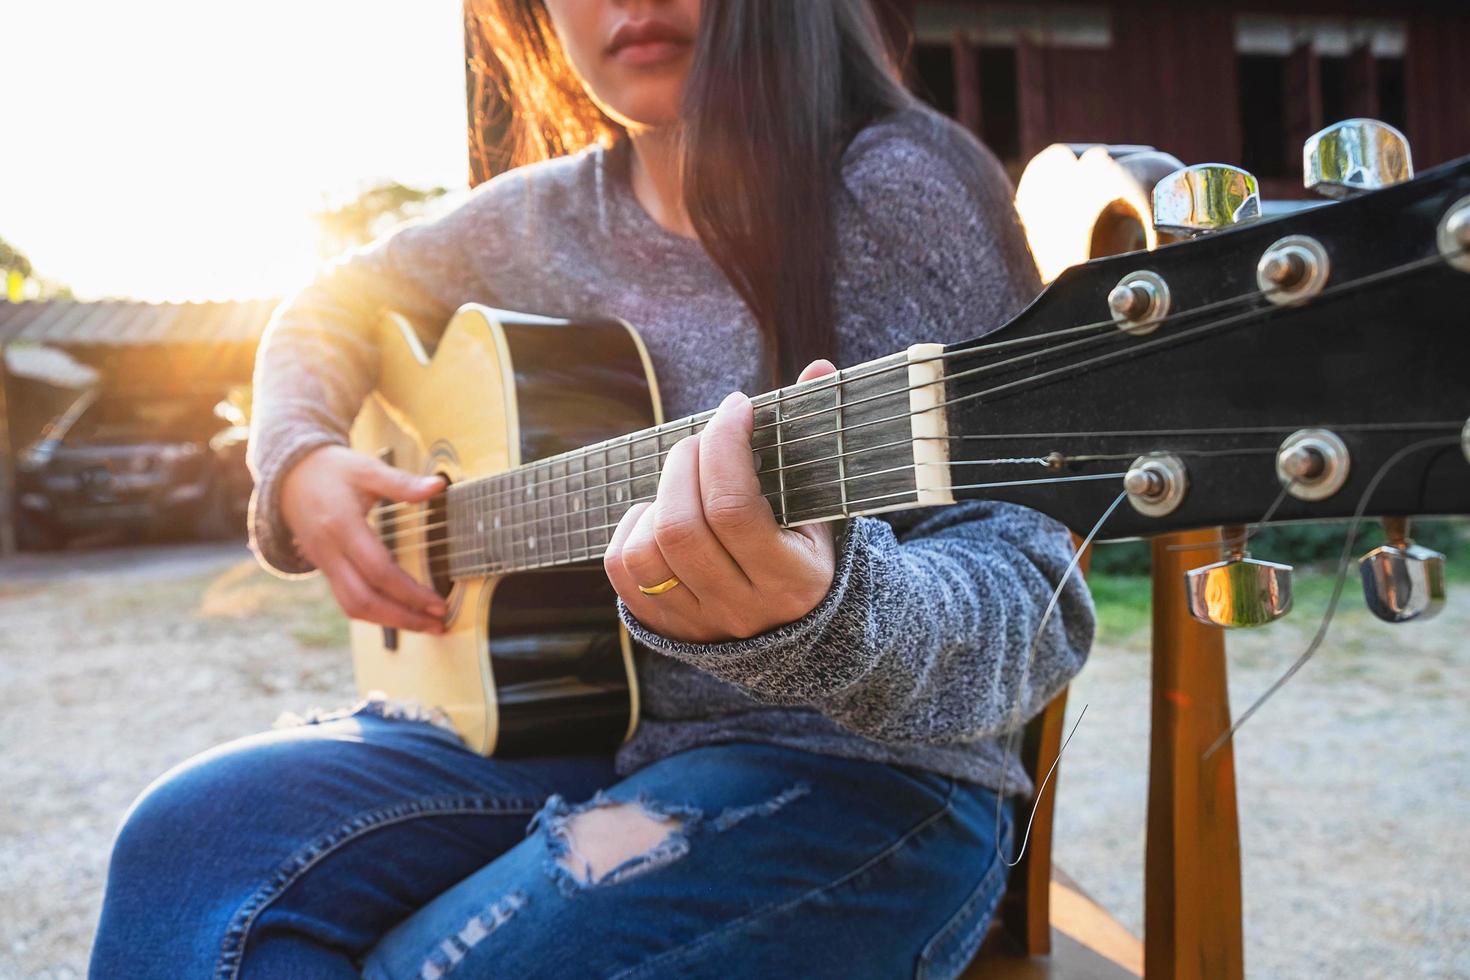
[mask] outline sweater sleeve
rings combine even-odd
[[[1001,502],[974,501],[946,507],[851,519],[846,526],[833,583],[826,597],[803,618],[754,637],[713,644],[683,643],[650,631],[619,601],[619,613],[634,640],[738,686],[762,703],[812,707],[859,735],[887,741],[954,743],[996,735],[1031,717],[1081,668],[1092,642],[1095,612],[1080,573],[1062,580],[1073,553],[1070,535],[1058,522],[1026,508]],[[861,133],[844,159],[844,183],[852,208],[847,223],[860,231],[838,236],[846,252],[837,282],[839,310],[852,310],[841,363],[857,363],[921,341],[953,342],[995,328],[1035,294],[1036,274],[1010,201],[1008,182],[992,156],[947,120],[916,110],[900,125],[881,124]],[[1043,626],[1041,616],[1056,591],[1057,607]]]
[[[405,226],[377,243],[351,253],[329,266],[314,282],[278,308],[264,334],[255,365],[248,460],[255,483],[248,520],[251,545],[261,563],[281,574],[310,572],[310,563],[299,553],[280,514],[279,493],[282,478],[304,455],[324,445],[346,445],[351,423],[376,380],[378,352],[375,331],[382,314],[391,308],[418,323],[442,325],[452,311],[475,296],[475,270],[466,257],[466,242],[478,231],[476,202],[484,198],[473,194],[470,201],[437,220]]]

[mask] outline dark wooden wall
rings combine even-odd
[[[1417,164],[1423,168],[1470,152],[1470,1],[1405,0],[1395,3],[1360,0],[1298,0],[1227,7],[1146,0],[1117,0],[1110,4],[1112,45],[1105,49],[1045,47],[1023,42],[1016,50],[1021,163],[1052,142],[1148,143],[1190,162],[1242,160],[1242,115],[1259,107],[1239,104],[1234,33],[1235,13],[1390,18],[1407,25],[1405,124]],[[1317,84],[1320,68],[1316,54],[1305,45],[1289,58],[1282,109],[1291,158],[1308,135],[1326,125]],[[978,130],[987,94],[975,87],[977,48],[955,39],[955,115]],[[1378,115],[1373,59],[1365,49],[1349,57],[1347,109],[1353,114]],[[876,0],[897,37],[924,0]]]

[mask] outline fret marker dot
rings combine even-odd
[[[580,511],[582,504],[579,498],[574,497],[572,503],[572,509],[575,511]]]
[[[534,487],[526,487],[526,495],[527,499],[532,499],[534,496]]]
[[[477,521],[477,531],[482,534],[485,530],[483,518]]]
[[[501,528],[502,522],[501,515],[498,514],[493,517],[493,527],[497,529]]]
[[[535,550],[536,544],[536,540],[535,536],[529,536],[527,539],[527,545],[529,550]]]
[[[619,502],[623,501],[624,492],[623,488],[620,487],[615,489],[614,494],[614,499]]]

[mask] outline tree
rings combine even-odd
[[[314,217],[320,231],[322,256],[329,258],[349,249],[373,241],[394,225],[408,219],[421,216],[429,210],[429,203],[447,194],[446,188],[438,187],[423,189],[410,187],[395,181],[384,181],[368,187],[346,204],[317,212]]]
[[[26,299],[71,299],[73,294],[69,288],[49,279],[37,275],[29,259],[24,253],[0,237],[0,299],[16,302]]]

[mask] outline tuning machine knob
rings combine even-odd
[[[1407,518],[1386,518],[1383,522],[1386,543],[1360,558],[1359,567],[1366,604],[1375,617],[1390,623],[1400,623],[1419,618],[1430,619],[1442,609],[1445,599],[1445,555],[1413,543],[1408,536],[1409,524]]]
[[[1185,583],[1190,616],[1203,623],[1226,628],[1254,627],[1267,624],[1284,616],[1292,607],[1292,566],[1250,558],[1245,548],[1246,532],[1244,527],[1232,526],[1224,529],[1224,537],[1228,550],[1226,560],[1187,571]]]
[[[1342,121],[1325,128],[1307,139],[1303,151],[1303,182],[1307,190],[1335,199],[1342,199],[1412,179],[1414,173],[1408,140],[1398,129],[1376,119],[1356,118]]]
[[[1261,210],[1258,182],[1250,172],[1224,164],[1198,164],[1172,172],[1156,184],[1153,191],[1153,220],[1158,230],[1188,237],[1206,234],[1259,218]]]

